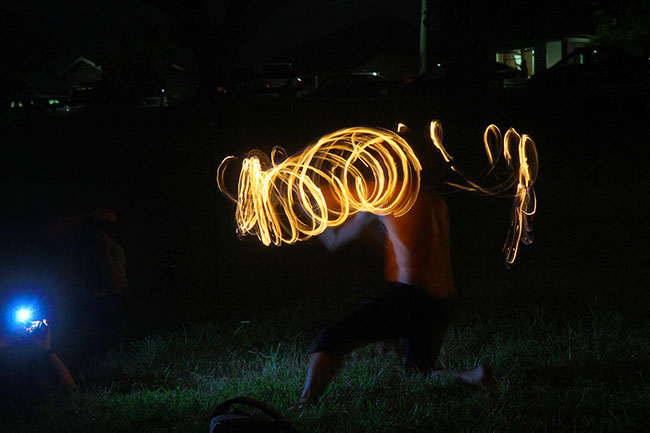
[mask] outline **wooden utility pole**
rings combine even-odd
[[[419,49],[420,57],[420,75],[427,71],[428,65],[428,30],[427,28],[430,24],[431,18],[429,15],[431,11],[430,4],[430,0],[421,0],[420,27],[420,45]]]

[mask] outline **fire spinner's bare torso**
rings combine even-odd
[[[455,294],[450,258],[449,225],[449,216],[447,207],[443,199],[423,188],[420,192],[416,202],[407,214],[397,218],[391,215],[380,218],[387,230],[387,235],[385,251],[385,277],[387,281],[401,282],[426,290],[428,294],[442,298],[453,298]]]

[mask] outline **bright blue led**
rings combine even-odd
[[[17,309],[16,314],[16,321],[22,324],[23,323],[27,323],[25,322],[31,321],[33,314],[32,310],[28,308],[24,307],[21,307]]]

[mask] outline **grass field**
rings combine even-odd
[[[212,406],[233,396],[246,395],[265,401],[278,409],[302,432],[623,432],[646,431],[650,423],[650,335],[647,250],[650,180],[647,173],[649,132],[641,110],[648,94],[634,90],[534,97],[527,94],[506,95],[497,101],[394,101],[390,107],[374,104],[295,105],[265,108],[237,107],[217,121],[217,148],[189,150],[188,142],[211,143],[202,130],[191,130],[189,121],[167,126],[160,134],[145,139],[144,149],[161,140],[160,159],[152,159],[145,149],[135,150],[136,160],[162,165],[172,157],[181,166],[160,184],[144,176],[111,184],[124,196],[121,213],[132,221],[123,238],[136,291],[154,287],[156,279],[147,275],[159,268],[161,244],[153,233],[169,233],[167,242],[184,253],[183,272],[201,288],[212,280],[216,286],[193,316],[186,314],[169,329],[143,332],[89,361],[81,373],[77,393],[52,395],[28,415],[14,415],[0,425],[0,431],[52,432],[207,432]],[[379,343],[355,351],[317,406],[307,411],[292,409],[305,377],[309,345],[320,327],[362,298],[377,291],[381,282],[381,259],[373,233],[332,257],[315,239],[292,247],[264,248],[255,239],[235,240],[231,204],[209,193],[211,160],[203,166],[196,162],[280,143],[292,151],[314,138],[337,127],[358,124],[389,126],[398,120],[420,126],[431,117],[442,119],[448,149],[471,167],[480,167],[481,133],[489,121],[533,135],[540,151],[539,206],[536,243],[522,250],[516,266],[507,272],[501,262],[500,248],[506,232],[509,201],[461,194],[446,195],[452,219],[453,266],[459,294],[459,313],[446,338],[439,363],[446,369],[465,369],[485,362],[493,367],[497,385],[483,391],[454,382],[451,378],[409,377],[403,373],[399,346]],[[147,117],[124,127],[112,139],[124,133],[122,152],[141,139],[138,128],[147,128]],[[193,183],[203,185],[189,201],[197,205],[174,205]],[[172,205],[173,215],[157,215],[154,229],[147,210],[159,211]],[[183,142],[185,151],[170,151],[165,142]],[[139,165],[131,161],[120,175],[138,171]],[[211,234],[217,242],[213,253],[209,240],[196,241]],[[138,304],[142,317],[157,314]],[[201,260],[216,262],[216,268],[201,265]]]

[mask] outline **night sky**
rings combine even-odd
[[[61,52],[68,56],[84,55],[91,57],[107,43],[116,42],[125,36],[146,27],[156,27],[173,31],[176,21],[148,2],[140,0],[119,0],[108,2],[91,2],[80,0],[60,1],[37,0],[26,2],[19,0],[7,0],[4,8],[25,16],[34,27],[40,29]],[[405,22],[417,25],[419,18],[420,0],[401,1],[389,0],[370,1],[366,0],[341,1],[331,0],[310,0],[306,1],[290,1],[280,8],[256,31],[251,35],[248,43],[243,47],[240,57],[241,63],[248,63],[271,56],[275,53],[288,51],[321,36],[341,30],[369,17],[386,14]],[[205,2],[212,25],[218,26],[227,0]]]

